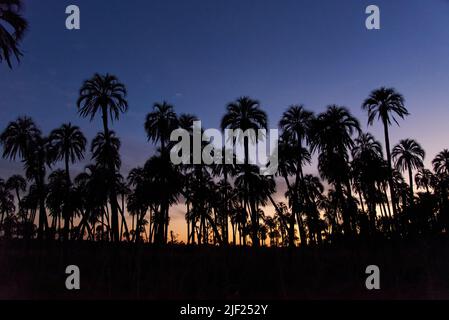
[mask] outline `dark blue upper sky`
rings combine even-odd
[[[142,163],[153,152],[143,129],[144,118],[156,101],[166,100],[175,105],[176,111],[194,113],[202,119],[204,127],[218,127],[226,104],[241,95],[248,95],[259,100],[269,116],[270,127],[276,127],[279,117],[289,104],[302,103],[315,112],[323,111],[326,105],[333,103],[347,106],[366,126],[366,116],[359,106],[371,90],[383,85],[396,87],[405,97],[411,116],[391,130],[393,143],[404,137],[416,138],[428,152],[426,163],[439,151],[449,145],[449,1],[439,0],[420,1],[292,0],[132,0],[127,1],[109,0],[25,0],[30,29],[22,45],[24,56],[20,65],[10,71],[5,64],[0,65],[0,129],[19,115],[31,115],[45,133],[67,121],[81,126],[90,139],[101,127],[100,118],[90,122],[77,116],[76,99],[82,81],[97,72],[116,74],[128,88],[130,109],[113,127],[123,140],[122,154],[125,170]],[[65,30],[65,6],[76,4],[81,8],[81,31]],[[381,31],[365,30],[365,7],[376,3],[381,9]],[[16,165],[1,160],[0,176],[6,177]],[[380,125],[369,129],[383,142],[383,137]]]

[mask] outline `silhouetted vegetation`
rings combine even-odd
[[[28,23],[21,15],[23,4],[21,0],[0,0],[0,62],[6,61],[9,67],[12,68],[12,63],[11,59],[16,58],[18,62],[22,54],[20,48],[20,44],[25,34],[28,27]]]
[[[77,104],[80,116],[94,120],[97,114],[101,116],[102,131],[95,136],[90,145],[92,164],[87,165],[83,172],[71,179],[70,165],[86,157],[87,141],[79,127],[66,123],[45,136],[31,118],[24,116],[8,124],[0,137],[4,158],[22,161],[25,176],[16,175],[0,182],[1,236],[7,238],[144,242],[161,244],[179,242],[169,229],[170,208],[179,203],[186,204],[187,244],[298,246],[316,245],[352,240],[406,238],[447,233],[448,224],[449,151],[444,150],[434,158],[432,171],[423,167],[425,152],[418,142],[405,138],[390,150],[388,132],[390,124],[408,114],[403,97],[392,88],[381,88],[372,92],[362,105],[368,116],[368,124],[375,125],[376,118],[384,128],[387,159],[380,142],[372,135],[361,131],[359,122],[345,106],[330,105],[323,113],[315,114],[302,105],[293,105],[284,112],[280,120],[279,165],[276,177],[260,175],[257,166],[249,164],[249,137],[235,137],[244,139],[244,160],[242,164],[173,165],[170,159],[170,134],[176,128],[188,129],[193,140],[193,122],[198,117],[188,114],[177,115],[173,106],[166,102],[156,103],[145,119],[144,127],[149,141],[157,145],[157,152],[140,167],[133,168],[125,179],[121,174],[120,139],[110,127],[128,108],[125,85],[115,76],[96,74],[82,84]],[[268,119],[259,102],[248,97],[242,97],[227,105],[221,124],[222,129],[262,129],[268,127]],[[310,165],[313,153],[317,155],[319,177],[304,173],[304,168]],[[236,157],[233,150],[223,149],[223,157]],[[275,193],[281,183],[286,189],[284,196]],[[62,162],[65,168],[51,171],[57,162]],[[265,212],[268,204],[274,206],[274,213]],[[128,226],[126,215],[131,215],[132,226]]]

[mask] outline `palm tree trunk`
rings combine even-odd
[[[410,183],[410,193],[411,205],[413,205],[414,199],[413,182],[412,170],[410,166],[409,166],[408,170]]]
[[[1,220],[0,221],[0,225],[2,225],[3,224],[5,212],[3,211],[2,210]]]
[[[18,213],[20,210],[20,206],[21,202],[20,193],[18,188],[15,189],[15,190],[18,203]]]
[[[133,214],[132,217],[132,227],[134,232],[132,238],[132,240],[130,240],[134,242],[135,236],[135,214]]]
[[[344,233],[346,237],[350,236],[352,232],[351,229],[350,217],[348,215],[348,209],[344,198],[342,185],[338,180],[335,185],[336,192],[340,207],[342,211],[343,225]]]
[[[222,220],[222,225],[223,241],[225,245],[227,245],[229,241],[228,240],[228,203],[227,182],[227,174],[226,165],[225,163],[223,171],[224,181],[225,190],[224,195],[224,206],[222,215],[223,222]]]
[[[117,206],[117,197],[115,185],[115,169],[114,165],[112,161],[112,157],[108,156],[108,163],[110,179],[110,194],[111,218],[111,222],[112,226],[111,235],[112,239],[111,240],[115,242],[119,241],[118,211]],[[106,106],[102,106],[102,117],[104,130],[105,140],[107,148],[107,152],[109,153],[111,148],[109,132],[108,124],[107,111]]]
[[[384,121],[383,119],[384,131],[385,141],[387,157],[388,167],[388,179],[391,199],[393,211],[393,215],[396,219],[397,214],[396,205],[396,200],[394,186],[392,172],[392,161],[391,156],[390,145],[388,128],[388,124],[385,119]]]
[[[363,202],[362,193],[360,192],[358,192],[360,204],[361,204],[361,208],[363,213],[365,213],[364,203]]]
[[[118,207],[118,211],[120,212],[122,224],[124,227],[126,235],[126,238],[129,243],[130,239],[129,231],[126,219],[124,213],[124,205],[123,203],[122,208]],[[122,239],[122,237],[123,233],[121,231],[120,233],[120,239]],[[122,198],[122,204],[124,200],[123,199],[125,198]],[[122,197],[124,197],[123,195]]]
[[[39,218],[38,237],[39,239],[43,239],[44,232],[48,232],[48,223],[46,214],[45,203],[45,197],[43,193],[43,187],[44,186],[40,185],[39,190]]]
[[[191,240],[190,233],[190,225],[189,208],[187,204],[187,216],[186,220],[187,224],[187,244],[190,244],[190,238]]]

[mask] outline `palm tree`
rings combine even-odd
[[[109,74],[103,75],[95,74],[91,79],[84,81],[79,93],[77,104],[80,116],[87,117],[92,121],[97,113],[101,113],[103,125],[103,133],[105,138],[106,150],[111,150],[111,145],[108,118],[110,117],[111,121],[119,119],[119,114],[127,111],[128,105],[126,98],[127,92],[125,86],[119,81],[117,77]],[[119,241],[118,209],[116,189],[112,184],[110,191],[110,200],[112,224],[112,237],[113,241]],[[114,178],[115,174],[114,164],[111,157],[107,157],[109,174]]]
[[[91,143],[91,147],[92,159],[94,159],[97,164],[106,168],[111,164],[114,171],[117,172],[120,168],[121,164],[120,153],[121,141],[117,136],[114,131],[109,131],[109,136],[110,137],[106,138],[103,132],[99,132],[94,138]]]
[[[293,185],[295,190],[291,190],[292,202],[293,218],[297,218],[300,229],[301,244],[305,244],[304,239],[304,231],[302,227],[303,224],[299,204],[299,196],[301,192],[306,200],[308,206],[308,197],[304,193],[303,171],[302,168],[304,161],[303,156],[305,153],[303,149],[303,143],[309,141],[309,133],[312,121],[314,117],[312,112],[305,110],[304,106],[300,105],[292,105],[283,114],[279,124],[279,126],[283,132],[282,135],[284,140],[289,144],[295,145],[296,150],[294,152],[296,156],[294,158],[295,183]],[[295,245],[291,240],[290,245]]]
[[[230,149],[223,147],[219,155],[220,161],[211,165],[213,174],[218,177],[222,176],[223,180],[220,182],[219,187],[221,189],[222,199],[222,206],[221,210],[222,220],[222,226],[223,242],[228,245],[228,215],[231,210],[232,204],[231,197],[232,192],[232,188],[228,179],[230,177],[234,177],[237,173],[236,157],[234,152]]]
[[[352,137],[355,133],[360,133],[360,126],[358,121],[350,113],[345,107],[333,105],[328,107],[326,112],[319,114],[315,120],[313,120],[311,128],[311,150],[319,150],[318,167],[321,177],[327,180],[335,186],[336,190],[337,198],[340,202],[340,207],[342,211],[345,236],[349,237],[353,233],[353,229],[351,225],[354,222],[356,209],[352,200],[350,180],[350,174],[348,149],[352,148],[354,144]],[[343,190],[343,185],[346,185],[347,200],[345,200]]]
[[[82,218],[78,227],[78,236],[82,239],[85,229],[93,239],[95,231],[95,226],[98,220],[104,216],[104,209],[107,205],[107,201],[110,191],[110,186],[113,182],[109,182],[110,176],[109,170],[100,165],[87,165],[85,171],[76,176],[74,180],[74,184],[80,199],[78,208],[82,213]]]
[[[5,60],[9,67],[12,68],[11,57],[15,57],[19,61],[22,54],[19,48],[19,44],[22,40],[28,27],[27,21],[22,17],[21,12],[23,7],[22,0],[0,0],[0,62]]]
[[[174,111],[173,106],[164,101],[163,103],[155,103],[153,107],[153,111],[147,114],[145,122],[145,129],[149,140],[151,140],[154,142],[160,141],[161,145],[161,154],[165,155],[166,151],[166,147],[169,141],[170,135],[173,130],[177,128],[178,124],[178,119]],[[187,120],[187,119],[183,119],[183,125]],[[195,118],[192,118],[188,120],[192,120]]]
[[[375,232],[376,210],[376,204],[378,201],[378,192],[376,185],[382,182],[380,172],[382,172],[384,165],[384,163],[381,144],[369,133],[364,133],[355,139],[355,145],[351,151],[353,160],[351,163],[354,183],[359,186],[359,190],[365,199],[367,203],[368,208],[371,232]],[[360,195],[360,203],[363,209],[363,200]]]
[[[178,127],[178,119],[176,114],[172,105],[164,101],[163,103],[155,103],[153,107],[153,111],[147,114],[144,126],[148,139],[154,142],[160,142],[160,157],[156,158],[154,157],[147,162],[147,166],[153,170],[157,167],[165,171],[168,175],[172,174],[176,171],[173,167],[168,156],[167,147],[170,137],[171,132]],[[174,200],[169,194],[161,196],[161,212],[158,213],[155,228],[155,240],[159,243],[166,243],[168,236],[168,231],[169,213],[170,205]],[[166,184],[166,191],[171,188]],[[182,122],[184,126],[186,120]]]
[[[251,169],[249,163],[249,143],[256,143],[256,137],[252,136],[245,136],[245,132],[248,130],[254,130],[254,134],[258,129],[267,129],[267,115],[262,109],[261,111],[259,102],[248,97],[242,97],[233,102],[229,103],[227,106],[227,111],[221,121],[221,128],[224,132],[225,129],[241,130],[240,135],[236,139],[243,141],[244,147],[244,169],[248,178],[251,174]],[[258,236],[258,231],[254,229],[258,226],[257,210],[252,210],[252,213],[256,216],[252,216],[252,223],[253,229],[252,231],[253,243],[254,247],[259,245]],[[244,195],[245,209],[249,206],[250,197],[254,197],[255,189],[244,189]]]
[[[242,134],[237,139],[244,139],[244,164],[249,164],[249,143],[254,141],[249,141],[256,137],[244,137],[243,134],[246,130],[253,129],[256,133],[258,129],[267,129],[267,115],[262,109],[261,111],[259,102],[248,97],[242,97],[233,102],[232,102],[227,105],[227,111],[221,121],[221,129],[223,130],[227,129],[242,130]]]
[[[425,152],[421,146],[415,140],[411,139],[404,139],[399,142],[393,149],[392,156],[395,161],[395,165],[397,170],[402,171],[408,170],[409,175],[410,191],[411,203],[413,203],[414,192],[413,191],[413,180],[412,169],[418,169],[423,167],[423,161],[425,156]]]
[[[54,130],[50,133],[49,140],[55,156],[55,161],[64,160],[65,168],[65,174],[67,182],[65,185],[67,188],[66,195],[69,195],[71,182],[70,175],[69,164],[75,162],[84,158],[84,153],[86,145],[86,139],[78,126],[74,126],[70,123],[64,124],[59,128]],[[69,224],[71,216],[71,213],[67,212],[70,205],[66,202],[62,213],[64,220],[64,239],[67,239],[69,228]]]
[[[449,175],[449,149],[445,149],[438,153],[432,161],[432,164],[437,177],[432,181],[432,184],[436,193],[438,193],[440,197],[440,207],[439,214],[442,227],[446,229],[446,231],[449,230],[449,204],[448,197]]]
[[[21,201],[20,192],[22,192],[26,191],[26,189],[27,185],[26,180],[23,176],[16,174],[17,175],[12,175],[6,182],[6,188],[9,190],[14,191],[17,199],[18,206],[20,207]]]
[[[433,166],[436,173],[441,175],[444,174],[448,175],[449,173],[449,149],[445,149],[438,153],[432,161]]]
[[[41,136],[41,132],[30,117],[20,117],[15,121],[9,123],[7,127],[0,136],[0,142],[3,146],[3,158],[8,158],[13,160],[19,157],[22,161],[26,170],[26,175],[28,179],[34,179],[36,186],[36,190],[39,203],[39,216],[38,237],[42,240],[44,232],[48,227],[47,219],[45,209],[45,192],[44,188],[45,180],[45,166],[49,163],[48,148],[47,140]]]
[[[58,230],[59,240],[62,235],[60,222],[62,217],[67,223],[67,230],[64,230],[64,239],[67,239],[68,231],[68,221],[70,221],[70,216],[69,218],[68,213],[70,198],[70,189],[69,182],[66,177],[66,174],[64,170],[56,170],[49,175],[48,180],[48,191],[46,199],[46,204],[51,216],[53,217],[52,227],[53,231]],[[64,229],[66,229],[66,225],[64,225]]]
[[[418,171],[415,176],[415,182],[418,188],[424,188],[426,191],[429,196],[430,192],[429,187],[431,186],[433,179],[434,181],[434,176],[432,172],[429,170],[422,167],[418,169]]]
[[[171,205],[177,202],[179,194],[181,191],[183,184],[183,178],[178,167],[174,166],[166,157],[161,155],[152,157],[144,164],[145,175],[148,180],[148,185],[147,189],[151,194],[151,199],[154,199],[155,219],[155,230],[154,232],[155,242],[159,244],[166,243],[168,237],[169,209]]]
[[[303,179],[304,191],[305,198],[306,196],[305,204],[310,240],[319,244],[321,243],[322,239],[321,234],[320,221],[320,216],[318,208],[318,203],[322,200],[323,196],[324,187],[318,177],[310,174],[306,174]]]
[[[279,140],[278,148],[279,152],[278,163],[278,170],[277,174],[283,178],[287,188],[286,196],[288,199],[288,203],[293,213],[289,216],[293,220],[289,222],[288,237],[289,235],[289,245],[294,247],[295,225],[295,219],[298,224],[299,234],[301,245],[307,245],[307,238],[304,221],[303,220],[304,209],[309,198],[306,195],[302,172],[302,168],[298,173],[298,167],[302,167],[306,164],[310,164],[311,160],[311,155],[308,149],[304,148],[305,147],[298,148],[297,144],[290,135],[282,134]],[[297,181],[290,182],[289,177],[294,176],[298,177],[298,174],[301,175],[300,186],[297,185]],[[301,201],[301,196],[304,201]]]
[[[389,179],[390,193],[394,215],[397,215],[396,205],[396,201],[393,183],[392,172],[392,162],[388,128],[391,124],[392,119],[398,126],[399,124],[395,116],[402,118],[410,114],[404,106],[404,100],[403,96],[392,88],[381,87],[379,89],[372,91],[367,99],[362,103],[362,109],[367,110],[368,114],[368,125],[372,125],[375,119],[381,120],[384,128],[385,145],[386,149],[389,174]]]
[[[69,164],[84,159],[84,153],[87,141],[85,137],[82,132],[78,126],[74,126],[70,123],[64,124],[59,128],[54,130],[50,133],[49,138],[51,145],[54,149],[55,155],[57,161],[64,160],[65,168],[65,172],[68,182],[71,181],[70,177]]]
[[[6,213],[7,217],[10,214],[14,212],[14,200],[12,195],[6,185],[4,180],[0,178],[0,211],[1,215],[0,222],[0,227],[3,227],[4,217]]]
[[[264,176],[259,174],[258,166],[251,166],[248,168],[243,168],[237,176],[235,180],[235,184],[238,189],[242,191],[244,201],[246,200],[245,210],[250,211],[251,223],[251,237],[253,246],[259,246],[259,227],[260,223],[259,206],[267,204],[267,200],[271,198],[271,194],[275,192],[275,183],[272,176]]]
[[[144,219],[149,207],[154,208],[158,199],[156,199],[154,191],[159,187],[152,184],[151,177],[146,170],[148,166],[145,168],[139,167],[135,168],[130,171],[127,179],[128,181],[128,185],[132,188],[130,193],[127,198],[127,205],[128,211],[132,216],[133,220],[137,216],[134,231],[134,238],[136,243],[140,241],[140,231],[142,228]],[[151,211],[150,214],[150,232],[152,227]]]

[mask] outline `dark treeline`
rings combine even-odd
[[[178,240],[169,232],[170,208],[178,203],[186,204],[187,244],[227,244],[284,246],[311,245],[357,239],[406,238],[422,235],[445,233],[448,227],[449,150],[443,150],[432,161],[433,171],[423,167],[425,152],[418,142],[406,138],[390,149],[389,132],[391,125],[408,115],[403,96],[391,88],[381,88],[373,91],[361,105],[367,111],[368,123],[384,125],[386,158],[380,142],[372,135],[361,131],[359,122],[346,107],[331,105],[323,112],[316,115],[301,105],[289,106],[279,121],[280,134],[278,178],[260,175],[258,167],[248,163],[248,141],[244,138],[245,157],[242,164],[173,165],[170,159],[170,133],[177,128],[187,129],[193,137],[193,122],[197,117],[190,114],[176,114],[173,106],[166,102],[154,104],[153,110],[146,116],[144,127],[149,141],[157,145],[157,152],[140,167],[133,168],[125,179],[121,174],[120,139],[110,127],[128,108],[126,88],[115,76],[96,74],[82,84],[77,104],[80,117],[101,121],[101,130],[90,143],[91,164],[75,177],[71,177],[70,166],[86,156],[87,141],[80,128],[67,122],[44,136],[32,119],[24,116],[8,124],[0,136],[4,158],[22,161],[25,175],[14,175],[0,182],[1,235],[5,238],[145,242],[161,244]],[[244,96],[228,104],[221,122],[221,129],[267,129],[268,120],[258,101]],[[318,157],[318,176],[303,173],[314,152]],[[285,202],[278,202],[274,196],[280,183],[286,185]],[[261,208],[270,203],[275,209],[274,215],[266,215]],[[222,150],[225,157],[235,157],[232,150]],[[63,169],[50,170],[58,163],[63,163]],[[126,215],[131,215],[131,225],[127,224]],[[330,188],[322,186],[326,181]]]
[[[244,139],[244,163],[235,165],[172,165],[169,155],[172,144],[169,138],[173,129],[182,128],[192,133],[192,123],[197,117],[190,114],[176,114],[173,106],[165,102],[156,104],[145,120],[145,130],[149,140],[157,146],[157,151],[143,166],[132,169],[126,178],[121,175],[120,140],[111,127],[128,108],[125,86],[115,76],[96,74],[82,84],[77,103],[79,115],[101,124],[101,131],[95,136],[87,150],[87,140],[79,128],[68,122],[45,136],[31,118],[24,116],[8,124],[0,136],[4,158],[23,162],[24,174],[0,180],[0,237],[7,238],[143,242],[162,244],[177,241],[176,236],[169,232],[170,208],[180,202],[186,204],[187,240],[189,244],[301,246],[352,240],[406,238],[447,233],[449,221],[449,150],[443,150],[432,161],[433,171],[423,166],[425,152],[416,140],[403,139],[395,146],[390,146],[389,128],[409,115],[402,96],[392,88],[382,88],[372,91],[361,106],[367,113],[368,125],[383,125],[385,148],[369,133],[361,132],[359,121],[344,106],[330,105],[323,113],[315,114],[301,105],[293,105],[286,110],[279,121],[280,137],[278,178],[259,175],[259,169],[248,162],[249,142]],[[0,60],[12,68],[12,58],[21,59],[22,53],[19,46],[28,28],[27,21],[21,16],[22,0],[0,0]],[[259,102],[248,97],[242,97],[227,105],[221,124],[221,129],[263,129],[268,127],[268,119]],[[81,173],[72,178],[70,170],[72,165],[86,156],[88,150],[92,163]],[[310,165],[312,154],[317,154],[319,177],[304,173],[304,168]],[[278,202],[274,196],[280,183],[286,185],[285,202]],[[265,215],[262,208],[269,203],[276,209],[274,215]],[[232,150],[223,150],[224,157],[235,157]],[[53,169],[57,163],[63,163],[63,169]],[[126,215],[131,215],[131,225],[127,224]]]

